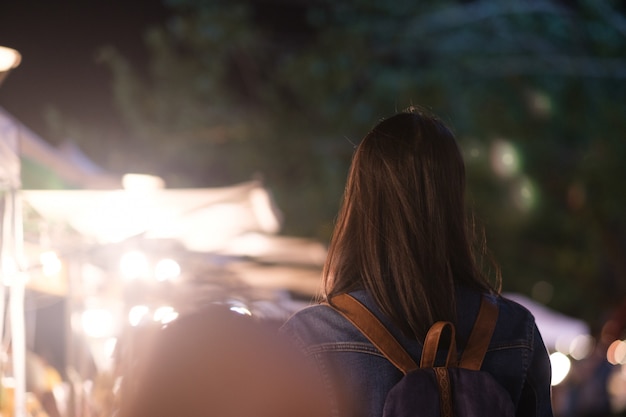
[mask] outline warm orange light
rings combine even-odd
[[[0,72],[8,71],[16,67],[20,64],[21,60],[21,54],[14,49],[0,46]]]
[[[609,347],[607,350],[607,361],[614,365],[622,364],[626,364],[626,341],[620,340],[615,340]]]

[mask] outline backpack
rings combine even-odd
[[[364,334],[385,357],[404,374],[402,378],[388,393],[384,406],[383,417],[427,417],[431,416],[452,417],[511,417],[515,416],[515,407],[508,392],[488,373],[480,369],[494,329],[498,314],[498,307],[485,294],[482,299],[479,313],[462,356],[458,360],[456,351],[455,328],[451,322],[441,321],[434,323],[429,330],[425,339],[419,367],[380,321],[360,302],[348,294],[342,294],[332,298],[333,307],[351,322]],[[447,357],[443,366],[435,366],[442,333],[447,330],[450,334]]]

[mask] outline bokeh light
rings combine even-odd
[[[111,336],[114,332],[114,319],[112,314],[110,311],[103,309],[90,309],[83,312],[81,319],[83,330],[88,336],[96,338],[107,337]]]
[[[552,370],[552,378],[551,382],[552,386],[558,385],[565,379],[569,372],[571,367],[571,362],[569,358],[564,354],[560,352],[555,352],[550,355],[550,359]]]
[[[520,166],[519,156],[517,151],[513,145],[509,142],[501,139],[497,139],[492,143],[490,155],[492,168],[497,175],[501,177],[510,177],[515,174],[518,173]]]
[[[172,259],[166,258],[158,261],[155,267],[154,274],[156,280],[161,282],[164,281],[173,280],[179,276],[181,272],[181,268],[178,262]]]
[[[42,270],[43,274],[47,277],[51,277],[57,275],[61,271],[62,267],[62,262],[54,251],[47,251],[40,254],[40,261],[42,265]]]
[[[162,324],[166,324],[178,318],[179,314],[173,307],[169,306],[161,306],[154,311],[153,320]]]
[[[590,335],[579,335],[573,339],[570,345],[569,353],[572,358],[576,360],[580,360],[584,359],[590,355],[594,347],[595,343],[595,339]]]
[[[10,70],[20,65],[21,59],[21,54],[16,50],[11,48],[0,46],[0,71],[2,72]]]
[[[520,211],[525,212],[529,211],[536,206],[537,196],[537,189],[530,179],[526,177],[523,177],[516,181],[514,186],[512,189],[512,199],[514,204]]]
[[[149,308],[144,305],[136,305],[131,308],[128,314],[128,319],[131,326],[135,327],[139,325],[144,318],[149,312]]]
[[[609,347],[607,350],[607,359],[611,364],[616,365],[622,365],[626,364],[626,341],[622,340],[615,340]]]
[[[133,279],[147,276],[149,272],[148,258],[142,252],[138,251],[132,251],[123,255],[120,261],[120,269],[123,276],[128,279]]]

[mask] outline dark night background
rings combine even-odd
[[[58,107],[62,111],[88,123],[117,123],[110,92],[111,76],[107,68],[97,62],[95,53],[104,46],[113,45],[130,58],[139,66],[144,65],[147,55],[143,39],[143,32],[147,26],[163,22],[168,15],[161,2],[153,0],[113,1],[71,1],[43,2],[32,0],[5,1],[0,4],[0,45],[17,49],[22,55],[22,61],[19,67],[9,75],[0,89],[0,104],[27,126],[47,140],[55,141],[45,135],[44,110],[50,106]]]

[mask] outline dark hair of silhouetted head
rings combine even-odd
[[[159,331],[142,346],[141,352],[137,352],[133,369],[126,370],[119,397],[118,417],[213,417],[236,416],[281,417],[322,417],[328,415],[325,395],[304,356],[289,342],[277,333],[275,326],[246,315],[240,315],[221,305],[210,305],[195,312],[183,315]]]
[[[499,291],[499,275],[496,268],[496,284],[492,286],[482,270],[479,254],[487,252],[482,246],[483,240],[475,238],[473,217],[465,208],[465,166],[460,149],[451,130],[436,117],[421,110],[412,108],[379,122],[363,139],[355,150],[344,193],[344,197],[332,237],[323,275],[325,297],[331,300],[334,295],[358,289],[367,289],[380,308],[407,334],[423,338],[429,326],[438,319],[456,322],[455,299],[455,286],[461,284],[484,291]]]

